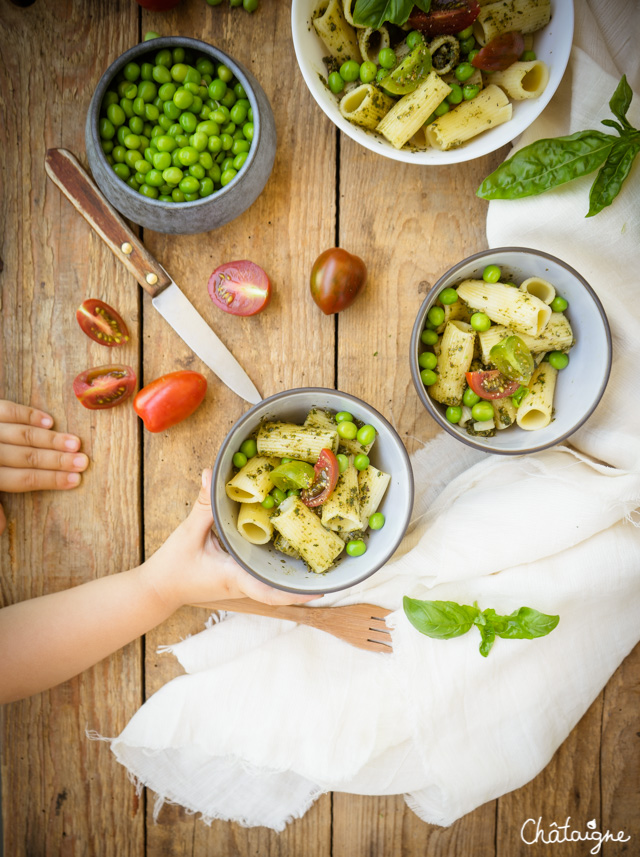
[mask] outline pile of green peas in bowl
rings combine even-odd
[[[210,196],[231,182],[243,167],[250,153],[254,131],[252,106],[242,85],[227,66],[204,56],[196,56],[183,47],[162,49],[150,54],[147,61],[127,63],[112,83],[102,101],[98,130],[102,149],[115,174],[131,188],[145,197],[166,202],[190,202]]]

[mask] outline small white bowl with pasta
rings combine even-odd
[[[410,364],[414,385],[426,410],[446,431],[467,445],[491,453],[511,455],[534,453],[563,442],[588,419],[603,395],[610,374],[612,354],[611,334],[607,318],[599,298],[581,274],[557,257],[530,248],[506,247],[479,252],[458,263],[441,277],[427,295],[416,316],[410,344]]]
[[[408,455],[397,432],[379,412],[356,397],[332,389],[307,387],[281,392],[260,402],[238,420],[223,442],[215,463],[211,490],[215,527],[225,548],[252,575],[274,587],[295,593],[318,594],[340,591],[360,583],[384,565],[400,544],[410,520],[414,493],[413,477]],[[276,468],[292,467],[280,476],[285,479],[317,469],[319,459],[328,461],[327,449],[334,455],[331,466],[339,461],[340,473],[333,471],[338,481],[321,503],[306,503],[310,496],[276,478]],[[358,429],[357,437],[341,437],[335,415],[340,414],[340,421]]]
[[[389,158],[408,163],[431,165],[459,163],[483,156],[514,140],[540,115],[559,85],[567,65],[573,37],[574,17],[572,0],[545,0],[548,22],[532,33],[525,33],[525,44],[532,44],[536,62],[515,63],[536,87],[515,86],[509,79],[515,70],[487,75],[476,72],[470,82],[479,84],[480,91],[473,100],[452,104],[449,112],[433,119],[433,111],[451,95],[449,83],[459,84],[452,71],[442,74],[433,70],[415,92],[390,98],[375,80],[365,85],[359,80],[347,83],[342,93],[334,94],[328,86],[328,74],[347,56],[362,64],[364,56],[377,64],[379,47],[390,43],[398,51],[398,63],[408,50],[402,39],[402,30],[392,27],[371,32],[351,25],[355,0],[292,0],[292,34],[297,61],[305,82],[318,105],[338,128],[365,148]],[[528,5],[540,8],[541,0],[499,0],[494,6],[514,5],[513,17],[518,20],[526,15]],[[490,3],[483,2],[481,14],[491,21]],[[475,24],[476,36],[484,38],[481,24]],[[324,60],[331,57],[335,58],[332,67]],[[433,48],[435,40],[427,38],[427,43]]]

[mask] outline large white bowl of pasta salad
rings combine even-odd
[[[556,257],[529,248],[505,247],[480,252],[460,262],[442,276],[428,294],[418,312],[411,337],[410,358],[413,382],[426,409],[442,427],[462,442],[484,451],[502,454],[534,453],[564,441],[588,419],[603,395],[609,377],[612,356],[611,335],[606,314],[594,290],[577,271]]]
[[[413,504],[413,478],[408,456],[397,432],[379,412],[354,396],[326,388],[300,388],[279,393],[257,404],[236,423],[223,442],[215,463],[212,484],[212,505],[217,531],[225,547],[246,570],[271,586],[297,593],[329,593],[355,586],[379,569],[393,555],[407,528]]]
[[[540,115],[559,85],[567,65],[573,37],[574,17],[572,0],[498,0],[492,3],[464,0],[478,15],[475,21],[458,34],[432,34],[433,23],[425,25],[413,16],[402,28],[386,22],[376,30],[355,25],[356,0],[292,0],[292,32],[297,61],[308,88],[323,111],[347,135],[366,148],[390,158],[409,163],[434,165],[457,163],[483,156],[514,140]],[[506,70],[482,71],[474,66],[477,53],[492,44],[511,62]],[[432,0],[433,12],[439,0]],[[426,29],[418,31],[416,21]]]

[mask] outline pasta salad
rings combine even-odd
[[[482,279],[465,279],[455,287],[445,288],[428,312],[421,340],[426,349],[418,356],[421,379],[431,398],[446,407],[446,420],[462,427],[470,434],[488,437],[515,425],[526,431],[543,429],[553,420],[557,374],[569,365],[569,352],[574,343],[574,335],[567,315],[568,301],[557,293],[552,283],[539,277],[527,277],[519,285],[509,282],[497,265],[488,265],[484,270]]]
[[[358,3],[353,0],[320,0],[312,16],[312,23],[326,50],[327,86],[338,97],[340,113],[349,122],[381,135],[395,148],[450,150],[461,146],[484,131],[509,121],[512,116],[512,102],[536,98],[542,94],[549,80],[549,70],[545,63],[537,59],[533,47],[533,34],[547,25],[551,15],[550,0],[501,0],[491,3],[472,3],[471,23],[457,33],[434,33],[428,16],[415,8],[404,28],[386,23],[375,28],[357,25]]]
[[[252,544],[263,545],[271,543],[276,550],[290,557],[303,560],[312,572],[321,573],[328,571],[343,552],[355,557],[364,554],[367,549],[364,537],[368,529],[381,529],[385,523],[385,516],[378,510],[392,477],[370,464],[369,453],[378,434],[372,425],[363,424],[346,411],[335,412],[312,407],[302,425],[279,421],[263,421],[254,437],[247,438],[233,457],[234,473],[225,486],[227,496],[239,504],[237,526],[239,534]]]

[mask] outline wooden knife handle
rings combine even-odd
[[[93,182],[74,156],[66,149],[49,149],[46,154],[45,167],[47,174],[135,277],[143,288],[153,297],[157,295],[172,283],[171,279],[131,230]]]

